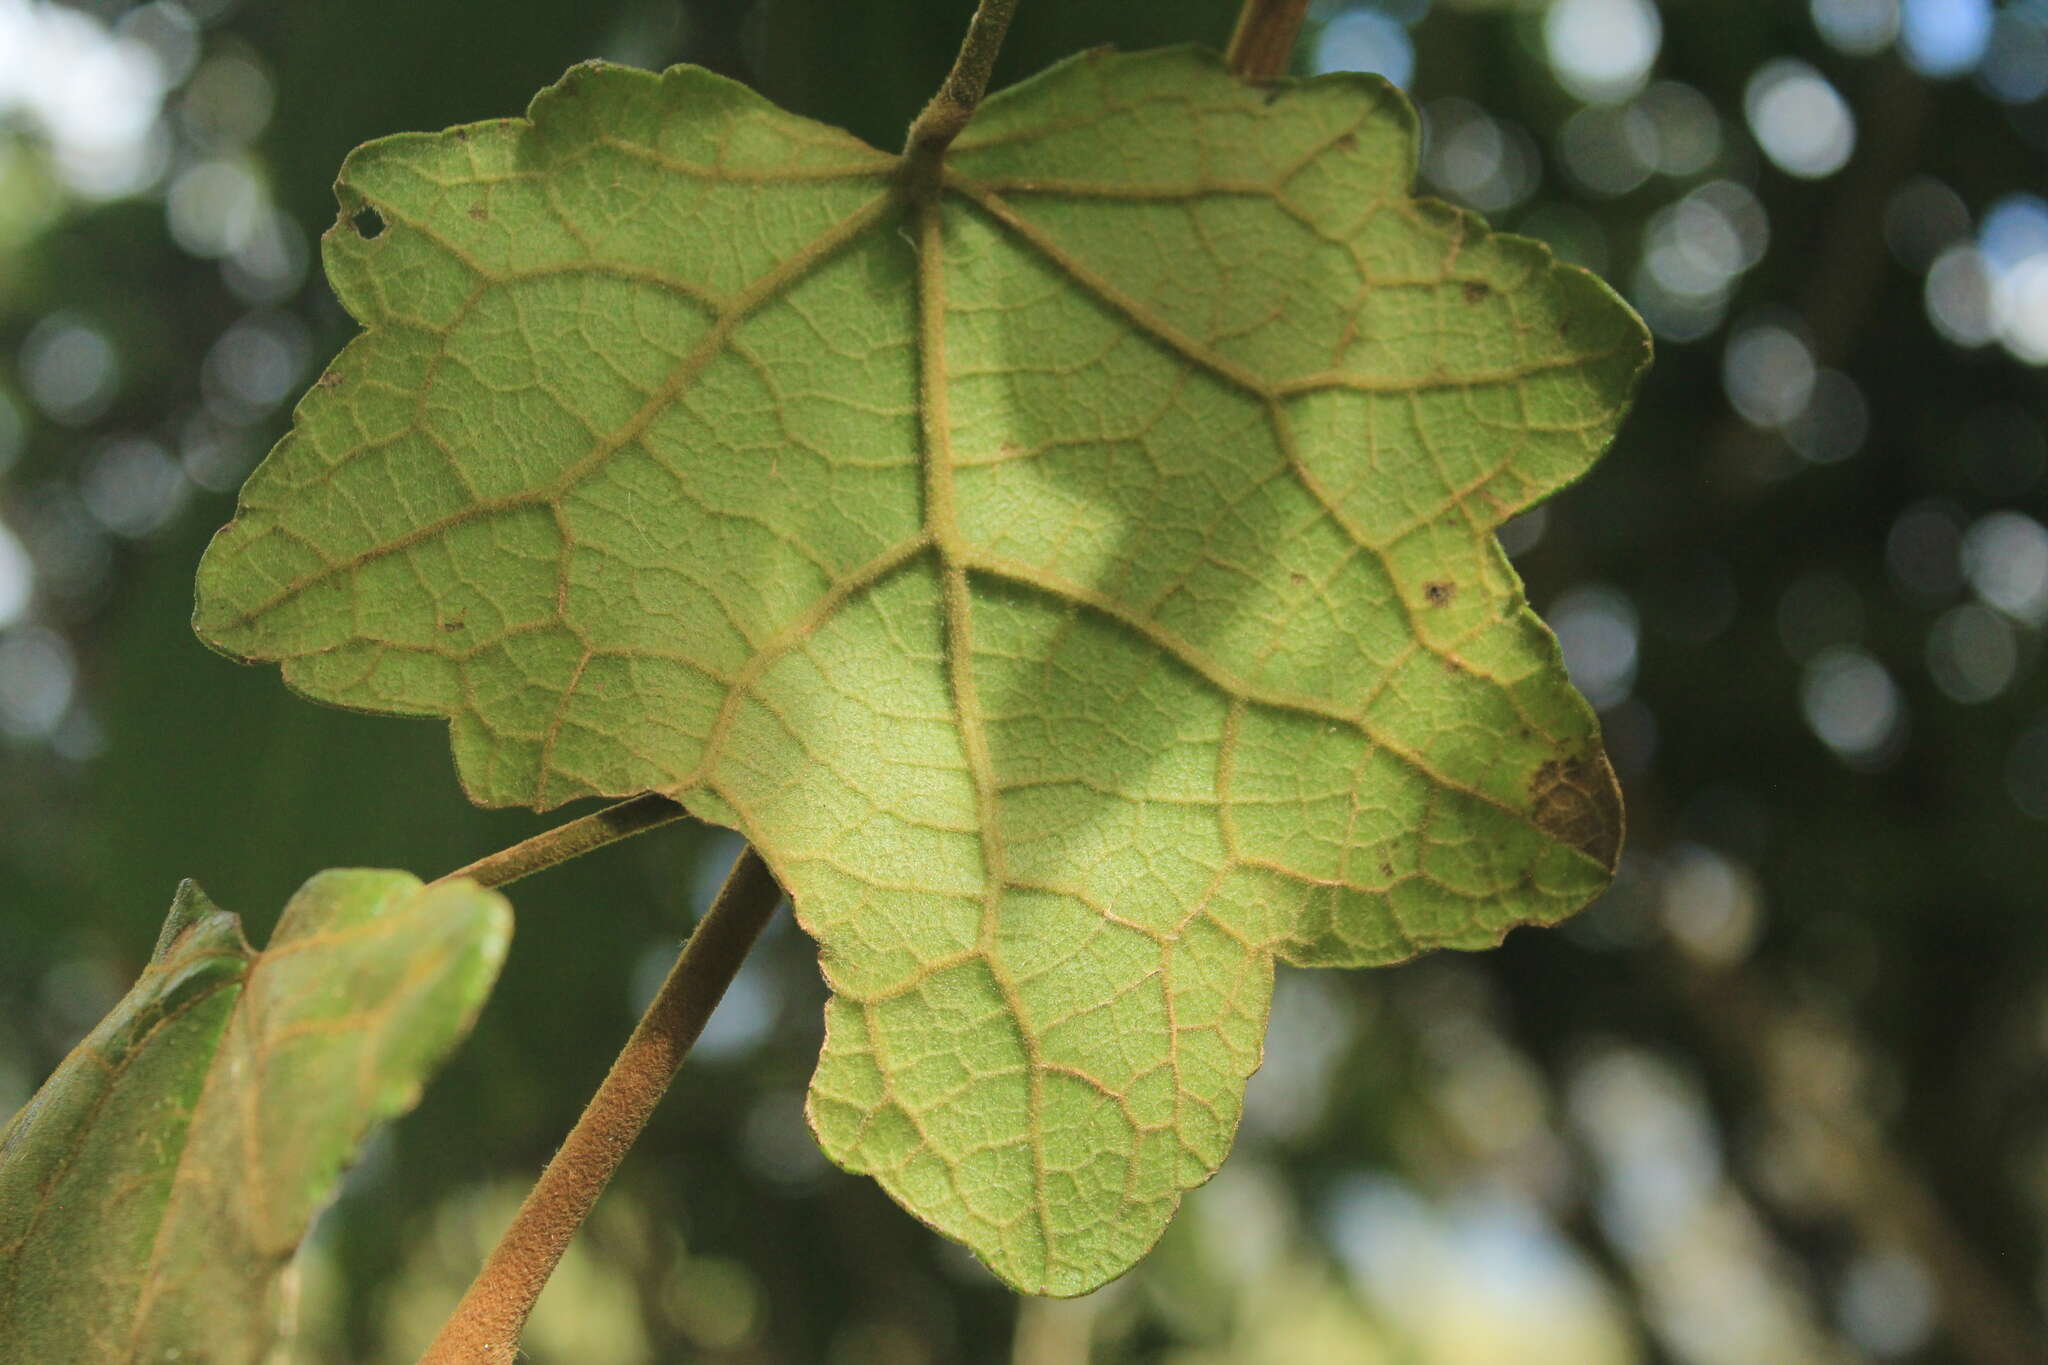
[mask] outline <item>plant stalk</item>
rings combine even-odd
[[[1245,0],[1226,52],[1226,64],[1232,73],[1242,79],[1257,81],[1277,80],[1286,73],[1307,13],[1309,0]]]
[[[486,887],[501,886],[684,816],[685,808],[670,798],[650,791],[529,838],[513,846],[479,859],[436,880],[440,883],[464,877]]]
[[[782,897],[780,889],[758,852],[750,845],[742,853],[657,994],[571,1132],[527,1196],[498,1244],[419,1365],[512,1365],[528,1315],[561,1256],[655,1110],[671,1080]]]
[[[945,152],[971,118],[983,98],[1000,49],[1017,6],[1017,0],[980,0],[953,66],[943,85],[910,126],[903,156],[904,185],[914,199],[922,197],[937,187]]]

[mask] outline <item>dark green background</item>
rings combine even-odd
[[[1625,288],[1655,211],[1719,175],[1750,185],[1769,217],[1769,253],[1733,287],[1732,316],[1778,308],[1869,400],[1872,434],[1853,458],[1814,466],[1732,412],[1722,378],[1727,329],[1667,343],[1613,454],[1553,507],[1543,539],[1519,560],[1539,610],[1587,581],[1625,593],[1642,623],[1635,695],[1609,718],[1629,797],[1631,855],[1614,894],[1564,931],[1518,933],[1497,953],[1284,984],[1267,1088],[1233,1163],[1137,1274],[1081,1307],[1020,1306],[866,1183],[820,1166],[797,1117],[824,996],[807,943],[784,922],[748,971],[736,1026],[687,1069],[528,1343],[537,1362],[1386,1361],[1584,1360],[1538,1353],[1559,1316],[1604,1324],[1613,1360],[2014,1362],[2039,1355],[2048,1214],[2048,826],[2018,808],[2007,772],[2048,711],[2037,628],[2019,623],[2017,675],[1996,699],[1965,706],[1940,692],[1924,662],[1930,625],[1968,591],[1915,592],[1887,566],[1900,516],[1923,503],[1962,525],[1999,508],[2048,519],[2039,451],[2048,380],[1998,347],[1958,349],[1929,326],[1919,269],[1886,247],[1886,208],[1914,175],[1938,175],[1972,211],[2048,180],[2048,112],[1824,45],[1800,3],[1668,2],[1658,72],[1702,90],[1722,116],[1723,152],[1711,168],[1606,197],[1575,187],[1553,149],[1577,103],[1549,74],[1536,6],[1439,3],[1413,26],[1418,99],[1462,95],[1527,128],[1542,154],[1542,183],[1500,226],[1568,204],[1605,234],[1611,276]],[[0,1111],[19,1101],[141,964],[178,878],[192,876],[261,934],[297,883],[327,865],[394,866],[432,876],[540,827],[529,815],[471,811],[457,792],[441,727],[322,710],[200,648],[188,630],[192,568],[232,500],[203,490],[145,538],[74,531],[108,566],[79,592],[46,574],[31,617],[70,640],[96,743],[0,736]],[[518,1190],[573,1119],[731,845],[676,826],[518,887],[519,936],[494,1002],[418,1112],[377,1143],[323,1229],[304,1286],[310,1360],[409,1360]],[[886,146],[940,79],[969,7],[961,0],[244,3],[208,18],[205,51],[245,53],[270,73],[275,110],[253,149],[277,204],[313,233],[332,220],[331,176],[351,145],[387,133],[512,114],[573,60],[701,61]],[[40,556],[99,440],[120,431],[176,438],[200,399],[206,351],[248,307],[167,235],[161,196],[66,207],[51,227],[0,249],[0,383],[29,419],[3,510]],[[1909,728],[1879,762],[1838,760],[1802,719],[1797,584],[1856,607],[1814,629],[1868,651],[1896,680]],[[1852,104],[1860,141],[1841,174],[1806,182],[1774,170],[1744,130],[1743,85],[1763,62],[1788,53],[1815,64]],[[1217,0],[1025,0],[1003,63],[1006,80],[1091,44],[1222,43],[1236,6]],[[114,340],[125,376],[111,408],[84,426],[34,417],[10,364],[40,318],[67,309]],[[1761,929],[1739,954],[1690,953],[1667,926],[1701,866],[1735,878]],[[311,328],[313,371],[351,330],[314,273],[284,305]],[[1884,1315],[1925,1292],[1932,1320],[1909,1331]],[[246,426],[249,457],[276,436],[282,411]],[[1505,1336],[1445,1344],[1492,1321]]]

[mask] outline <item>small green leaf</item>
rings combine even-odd
[[[1598,280],[1447,206],[1413,199],[1414,114],[1376,77],[1246,86],[1197,51],[1078,57],[990,101],[955,146],[936,200],[907,203],[891,158],[704,72],[576,68],[518,119],[372,142],[347,161],[325,263],[343,302],[367,327],[324,375],[201,565],[196,628],[225,653],[281,663],[291,686],[332,704],[448,718],[462,782],[481,803],[537,805],[658,788],[754,841],[792,895],[835,993],[809,1111],[823,1147],[1030,1292],[1081,1293],[1130,1266],[1225,1155],[1261,1047],[1274,961],[1359,965],[1494,943],[1514,924],[1562,919],[1608,883],[1621,839],[1621,808],[1596,729],[1492,532],[1584,471],[1609,441],[1649,351],[1642,325]]]
[[[264,953],[249,948],[235,916],[218,910],[192,882],[181,885],[153,958],[133,988],[0,1133],[0,1360],[48,1365],[122,1365],[173,1360],[208,1365],[261,1361],[279,1335],[278,1278],[369,1128],[412,1107],[424,1079],[470,1026],[496,975],[510,938],[511,910],[502,897],[464,882],[426,888],[406,873],[351,870],[320,873],[291,898]]]

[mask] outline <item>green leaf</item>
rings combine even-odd
[[[510,942],[511,912],[503,897],[463,881],[426,888],[406,873],[346,869],[318,874],[289,901],[265,952],[250,949],[235,916],[218,910],[191,881],[181,885],[152,959],[133,988],[0,1133],[0,1360],[53,1365],[116,1365],[174,1360],[209,1365],[263,1360],[280,1333],[278,1282],[317,1210],[332,1197],[340,1173],[372,1125],[412,1107],[424,1079],[472,1024]]]
[[[935,202],[904,203],[890,158],[705,72],[576,68],[517,119],[371,142],[346,162],[325,263],[344,304],[367,327],[321,379],[201,565],[197,629],[234,657],[280,661],[292,687],[342,706],[449,718],[461,780],[480,803],[537,805],[658,788],[757,843],[791,894],[835,993],[809,1111],[821,1145],[1028,1292],[1080,1293],[1129,1267],[1226,1153],[1261,1046],[1274,962],[1370,965],[1430,948],[1490,946],[1513,924],[1561,919],[1608,883],[1622,827],[1596,725],[1492,535],[1498,524],[1580,475],[1608,442],[1649,351],[1642,325],[1599,281],[1444,205],[1412,199],[1414,115],[1384,82],[1350,75],[1253,88],[1196,51],[1084,55],[990,101],[956,146]]]

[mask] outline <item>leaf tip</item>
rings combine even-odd
[[[159,966],[167,962],[187,935],[211,917],[221,912],[194,880],[187,878],[181,880],[149,960],[151,966]]]

